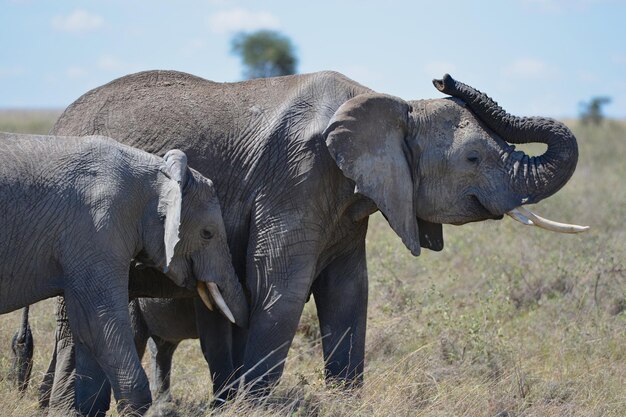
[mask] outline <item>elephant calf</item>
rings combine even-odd
[[[179,286],[197,290],[208,306],[216,305],[231,322],[243,325],[247,319],[247,303],[231,262],[224,225],[213,183],[188,167],[185,154],[177,150],[169,151],[163,159],[97,135],[85,138],[0,134],[0,228],[3,234],[0,240],[0,315],[56,295],[64,294],[73,338],[84,347],[102,369],[111,384],[121,412],[144,413],[151,401],[148,382],[134,347],[128,310],[129,263],[131,259],[161,270]]]
[[[155,398],[169,393],[172,358],[177,347],[182,340],[199,338],[195,317],[194,304],[191,299],[179,298],[137,298],[130,302],[129,309],[136,347],[140,358],[142,357],[148,344],[151,366],[151,379],[150,384],[152,393]]]

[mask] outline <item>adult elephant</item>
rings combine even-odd
[[[337,73],[328,72],[254,80],[235,83],[216,83],[184,73],[171,71],[149,71],[126,76],[88,92],[68,107],[51,131],[55,134],[104,134],[157,155],[174,146],[188,154],[189,164],[214,181],[222,205],[231,254],[238,276],[244,281],[250,306],[249,328],[242,331],[196,302],[196,312],[203,350],[211,368],[216,393],[235,375],[254,385],[259,390],[278,380],[306,299],[313,293],[321,328],[326,377],[359,385],[363,374],[368,282],[365,249],[365,238],[369,216],[379,209],[413,255],[419,255],[421,247],[440,251],[443,246],[442,223],[458,224],[498,218],[524,204],[535,203],[559,190],[573,174],[578,158],[576,139],[562,123],[546,118],[519,118],[508,114],[484,94],[447,76],[434,82],[438,90],[457,98],[408,101],[375,92]],[[508,143],[542,142],[548,146],[545,154],[531,158]],[[533,223],[516,212],[526,223]]]

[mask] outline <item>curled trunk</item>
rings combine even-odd
[[[547,144],[547,151],[539,156],[528,156],[524,152],[507,150],[503,154],[503,159],[511,176],[511,186],[513,191],[522,197],[521,203],[535,203],[557,192],[571,177],[576,167],[578,156],[578,149],[575,137],[565,125],[553,119],[538,117],[518,117],[509,114],[487,95],[454,79],[447,74],[440,80],[433,80],[433,84],[440,91],[463,100],[476,115],[491,129],[503,139],[510,143],[519,144],[535,142]]]

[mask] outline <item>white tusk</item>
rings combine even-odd
[[[529,225],[533,227],[534,223],[526,217],[521,214],[517,209],[514,209],[506,213],[508,215],[515,220],[525,225]]]
[[[215,303],[222,313],[235,325],[235,320],[233,315],[231,312],[222,296],[217,284],[213,282],[209,282],[207,285]]]
[[[213,305],[210,299],[210,296],[207,290],[206,284],[205,283],[201,281],[197,281],[197,285],[196,287],[199,295],[205,305],[210,311],[214,311]]]
[[[522,207],[517,207],[520,213],[530,219],[536,226],[549,230],[561,233],[580,233],[589,230],[589,226],[583,226],[556,222],[548,219],[543,218],[528,210]]]
[[[571,234],[584,232],[589,230],[589,226],[583,226],[556,222],[548,219],[543,218],[528,210],[520,206],[517,209],[521,215],[531,220],[534,225],[541,228],[552,231],[562,233],[569,233]]]

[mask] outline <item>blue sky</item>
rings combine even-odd
[[[605,109],[611,117],[626,118],[626,2],[617,0],[506,0],[495,1],[428,0],[396,1],[392,0],[278,1],[201,0],[197,1],[123,0],[0,0],[0,108],[27,107],[65,107],[88,90],[125,74],[150,69],[176,69],[217,81],[236,81],[242,78],[239,58],[230,54],[230,40],[236,32],[265,28],[278,30],[291,38],[297,48],[300,72],[336,70],[375,90],[409,99],[440,97],[430,80],[446,73],[489,94],[510,112],[520,115],[577,116],[580,102],[599,95],[610,95],[613,100]]]

